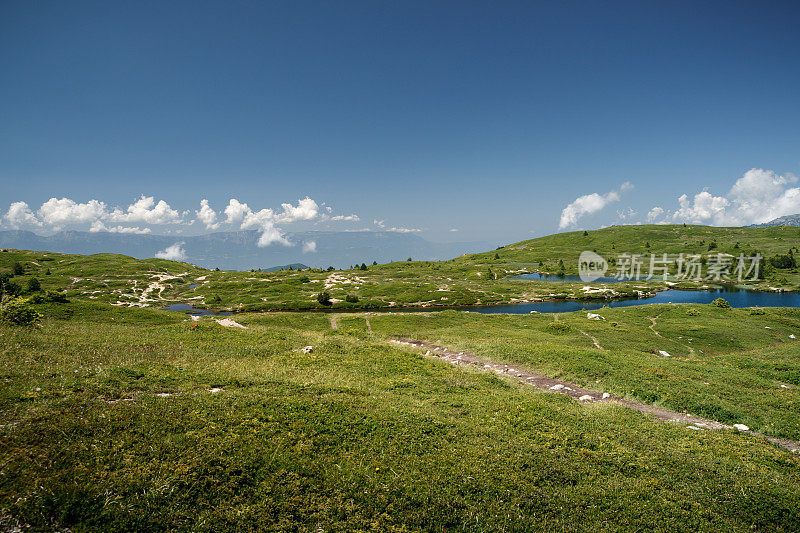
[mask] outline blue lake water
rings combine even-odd
[[[733,287],[720,287],[706,290],[691,291],[681,290],[670,290],[662,291],[651,297],[622,300],[590,300],[585,301],[561,300],[514,304],[483,306],[454,306],[445,308],[488,314],[526,314],[531,312],[550,313],[570,312],[584,310],[596,310],[605,306],[612,307],[626,307],[649,304],[684,303],[707,304],[722,296],[732,307],[740,308],[749,307],[800,307],[800,292],[784,292],[780,293],[752,291]],[[205,316],[209,315],[228,316],[234,313],[199,309],[184,303],[177,303],[165,306],[164,310],[183,312],[194,315]],[[418,308],[402,309],[402,312],[429,312],[443,309]],[[376,309],[372,312],[390,311]],[[333,312],[345,310],[330,310]]]

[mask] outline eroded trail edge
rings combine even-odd
[[[425,355],[434,357],[456,365],[471,365],[481,370],[512,378],[539,389],[567,395],[581,402],[600,402],[617,404],[650,415],[658,421],[688,424],[687,428],[696,430],[703,429],[717,430],[734,429],[733,426],[687,413],[682,413],[651,405],[622,398],[606,393],[599,393],[562,380],[516,368],[507,364],[490,362],[466,351],[454,351],[430,342],[401,337],[390,340],[394,343],[428,350]],[[800,443],[786,439],[766,436],[750,431],[746,432],[752,435],[761,437],[793,453],[800,453]]]

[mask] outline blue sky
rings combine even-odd
[[[0,6],[0,228],[23,227],[46,232],[61,227],[195,233],[250,225],[268,232],[295,229],[417,229],[429,240],[488,240],[503,243],[564,230],[624,223],[685,221],[735,225],[800,211],[800,190],[793,175],[800,172],[800,8],[796,2],[245,2],[4,2]],[[317,207],[291,216],[283,205],[309,197]],[[209,226],[196,218],[203,198],[218,217]],[[232,218],[223,213],[232,198],[249,207]],[[164,218],[154,211],[162,200],[178,215]],[[357,214],[359,221],[333,221],[332,216]],[[154,199],[130,208],[143,195]]]

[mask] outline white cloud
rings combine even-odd
[[[148,234],[151,232],[151,228],[129,227],[118,225],[114,227],[107,227],[102,221],[98,220],[91,224],[89,231],[94,233],[103,231],[112,233],[135,234]]]
[[[578,222],[583,216],[599,212],[611,203],[619,201],[621,192],[626,192],[632,189],[633,185],[627,181],[620,186],[619,191],[611,191],[605,194],[593,193],[581,196],[577,198],[563,209],[560,217],[559,228],[564,229],[572,226],[576,226]]]
[[[107,218],[113,222],[144,223],[157,225],[182,223],[182,218],[178,211],[170,207],[169,204],[162,200],[156,203],[154,197],[149,197],[142,195],[139,199],[129,206],[125,212],[116,207]]]
[[[647,222],[651,222],[651,223],[656,221],[663,216],[665,210],[659,206],[655,206],[647,213],[646,218]]]
[[[332,222],[333,221],[358,221],[360,220],[359,216],[355,214],[345,216],[343,215],[338,215],[331,217]]]
[[[178,242],[168,247],[164,250],[158,251],[155,255],[156,258],[173,260],[180,261],[187,259],[186,252],[183,248],[184,242]]]
[[[205,225],[207,229],[215,229],[219,227],[219,223],[217,223],[217,213],[211,208],[208,199],[202,199],[200,204],[201,206],[200,210],[195,211],[197,218]]]
[[[302,249],[303,253],[311,253],[316,252],[316,246],[317,246],[315,241],[307,241],[303,243]]]
[[[423,230],[415,228],[397,227],[387,227],[384,220],[373,219],[373,224],[379,228],[383,231],[391,232],[404,233],[413,233],[420,232]]]
[[[38,220],[26,202],[22,201],[18,201],[11,204],[7,212],[3,217],[11,229],[20,229],[28,227],[41,227],[42,223]]]
[[[239,202],[237,199],[230,199],[229,204],[224,211],[226,218],[225,222],[228,224],[234,224],[240,222],[245,217],[247,213],[251,211],[247,204]]]
[[[617,214],[620,220],[631,220],[635,218],[638,214],[635,210],[628,206],[627,208],[617,211]]]
[[[38,211],[38,218],[45,225],[50,226],[55,230],[59,230],[69,225],[84,224],[88,224],[107,216],[107,209],[105,203],[95,200],[91,200],[85,203],[79,203],[67,198],[56,199],[52,198],[42,204]]]
[[[254,212],[247,204],[232,197],[222,213],[217,213],[206,198],[201,200],[199,210],[193,211],[197,218],[187,222],[187,218],[192,214],[191,210],[178,211],[162,200],[157,202],[154,197],[144,195],[124,209],[118,207],[110,208],[103,202],[94,199],[82,204],[68,198],[50,198],[35,212],[24,202],[14,202],[0,219],[0,226],[13,229],[28,228],[52,232],[68,228],[98,232],[133,233],[149,233],[153,229],[147,226],[161,226],[159,230],[161,234],[182,233],[182,229],[174,226],[188,226],[199,220],[207,230],[213,230],[225,225],[230,228],[255,229],[261,232],[257,245],[262,247],[277,243],[287,246],[293,245],[285,236],[280,225],[317,219],[326,220],[331,218],[327,213],[333,210],[327,205],[321,214],[319,204],[309,197],[298,200],[297,204],[282,203],[279,213],[268,207]],[[359,221],[358,215],[333,216],[332,220]],[[404,228],[393,228],[389,230],[405,231]]]
[[[312,199],[307,197],[298,201],[298,205],[294,206],[289,203],[282,203],[283,213],[276,215],[276,222],[281,223],[287,223],[305,220],[313,220],[319,213],[318,204]]]
[[[450,228],[449,231],[452,232],[457,232],[460,230],[457,228]]]
[[[754,168],[749,170],[736,181],[728,193],[723,196],[715,196],[706,190],[696,194],[691,198],[685,193],[678,198],[678,208],[673,212],[664,210],[660,207],[654,207],[648,215],[648,222],[682,222],[723,226],[736,226],[763,223],[782,216],[800,213],[800,188],[787,186],[796,182],[797,178],[791,175],[781,176],[772,171]]]

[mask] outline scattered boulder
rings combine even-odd
[[[300,349],[301,353],[308,354],[313,353],[313,347],[311,346],[305,346],[301,350]]]
[[[686,427],[686,429],[695,430],[701,430],[701,428],[693,425],[690,425]]]
[[[212,394],[215,394],[223,391],[223,389],[218,387],[215,387],[208,390],[208,392]]]
[[[671,357],[671,353],[670,355],[668,352],[661,350],[656,350],[657,354],[666,357]]]
[[[743,424],[734,424],[733,427],[738,430],[744,432],[749,431],[750,428],[747,426]]]
[[[602,395],[602,399],[605,399],[610,398],[611,395],[608,393],[603,393]]]
[[[587,313],[587,319],[594,320],[604,320],[606,319],[602,316],[598,314],[594,313]]]
[[[565,388],[566,387],[562,384],[557,384],[550,387],[549,390],[557,391]]]
[[[579,401],[592,401],[594,398],[590,395],[583,395],[579,397]]]

